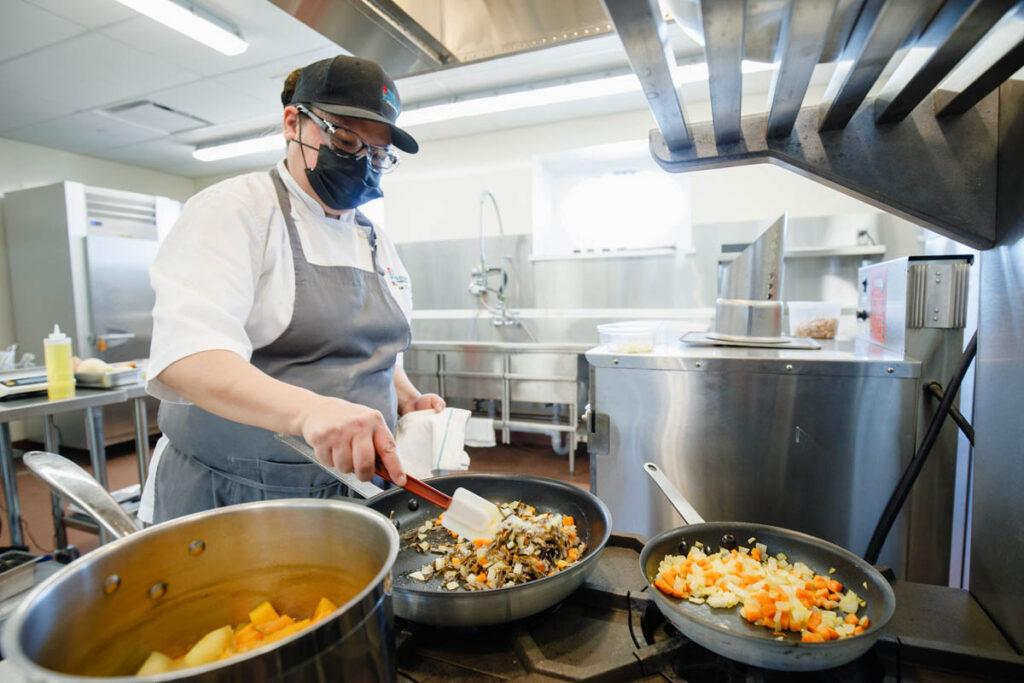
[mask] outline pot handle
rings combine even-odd
[[[651,462],[647,462],[643,466],[645,471],[660,489],[682,518],[685,524],[690,525],[704,523],[704,519],[697,512],[678,489],[669,480],[657,465]]]
[[[275,436],[279,441],[288,446],[311,462],[317,465],[326,472],[340,481],[350,489],[364,498],[369,499],[385,491],[371,482],[360,481],[353,473],[344,473],[334,467],[324,464],[316,457],[314,449],[302,438],[298,436],[278,433]]]
[[[23,463],[55,493],[75,504],[115,538],[121,538],[139,530],[139,525],[124,511],[113,497],[86,471],[70,460],[57,454],[39,451],[26,453],[23,457]]]

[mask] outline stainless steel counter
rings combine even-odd
[[[613,353],[599,346],[585,354],[592,368],[591,395],[596,433],[589,435],[592,490],[610,506],[616,529],[649,536],[679,524],[678,517],[642,471],[643,461],[655,461],[706,519],[757,522],[801,530],[862,553],[903,466],[913,454],[920,363],[877,347],[829,341],[816,351],[679,346],[668,353],[636,355]],[[881,559],[901,571],[905,518],[894,530]]]

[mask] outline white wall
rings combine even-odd
[[[417,156],[405,156],[395,174],[384,179],[385,226],[396,243],[476,237],[479,219],[478,199],[482,190],[490,188],[500,203],[506,234],[528,234],[532,229],[534,160],[537,156],[610,143],[646,139],[648,131],[655,125],[648,110],[505,130],[458,138],[424,141]],[[789,210],[791,216],[816,216],[838,214],[876,212],[872,206],[776,166],[763,164],[689,173],[693,225],[767,219]]]

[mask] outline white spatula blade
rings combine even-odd
[[[493,539],[499,528],[502,518],[499,508],[493,503],[464,488],[457,488],[452,497],[452,503],[442,516],[442,525],[451,531],[469,540],[475,540],[480,538]]]

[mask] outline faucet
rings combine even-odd
[[[504,265],[505,260],[504,247],[504,231],[499,208],[495,196],[488,190],[484,190],[480,196],[479,215],[480,262],[471,272],[471,280],[469,286],[469,292],[480,301],[491,314],[492,324],[497,327],[510,326],[520,326],[529,333],[514,311],[508,309],[505,294],[508,278]],[[499,266],[487,268],[483,224],[484,209],[488,199],[493,207],[497,219],[499,231]],[[497,291],[489,287],[489,276],[493,273],[499,273],[499,283]],[[488,305],[487,299],[490,292],[496,294],[496,306]]]

